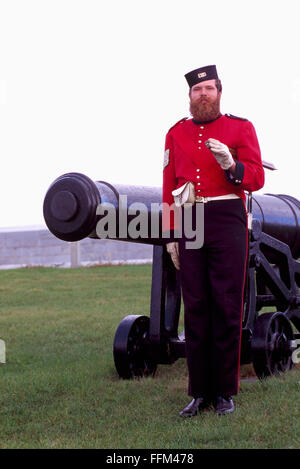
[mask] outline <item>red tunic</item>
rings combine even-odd
[[[239,118],[229,115],[222,115],[213,121],[206,123],[197,123],[192,119],[182,120],[169,130],[166,137],[163,179],[163,202],[172,205],[174,201],[172,191],[188,181],[194,182],[196,195],[207,197],[235,193],[245,201],[245,191],[256,191],[264,186],[264,172],[259,145],[254,127],[248,120]],[[237,164],[236,171],[232,179],[228,171],[224,171],[220,166],[211,152],[206,146],[204,142],[210,138],[216,139],[228,146]],[[174,222],[171,217],[170,224],[163,220],[163,229],[174,228]]]

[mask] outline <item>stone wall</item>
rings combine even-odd
[[[58,239],[44,226],[36,226],[32,227],[8,228],[0,228],[0,269],[14,268],[28,266],[45,266],[76,267],[81,265],[131,263],[145,263],[152,262],[152,258],[153,246],[144,244],[110,240],[96,240],[88,238],[74,243],[66,242]]]

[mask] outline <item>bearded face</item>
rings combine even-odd
[[[193,117],[196,121],[204,122],[216,119],[220,114],[220,108],[221,90],[218,84],[218,88],[215,78],[198,83],[191,87],[189,94],[190,100],[190,112]]]

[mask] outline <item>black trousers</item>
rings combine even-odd
[[[212,201],[204,204],[204,243],[202,247],[197,249],[186,249],[186,243],[187,239],[184,235],[179,241],[180,273],[185,315],[184,317],[187,365],[189,373],[189,381],[188,394],[193,397],[209,397],[233,395],[238,393],[239,368],[241,336],[243,293],[247,252],[247,217],[244,202],[240,199],[231,199]],[[195,204],[192,208],[193,212],[193,225],[195,222]],[[184,209],[182,220],[184,224]]]

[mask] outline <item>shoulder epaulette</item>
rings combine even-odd
[[[184,122],[189,118],[187,117],[184,118],[175,123],[168,131],[169,132],[175,127],[179,124],[183,123]]]
[[[248,121],[248,119],[232,115],[233,114],[228,113],[226,114],[225,115],[225,116],[230,118],[235,119],[246,121]]]

